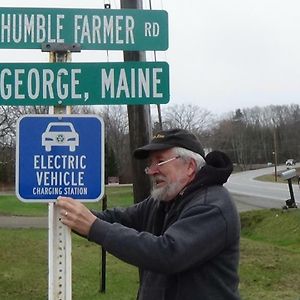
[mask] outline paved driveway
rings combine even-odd
[[[241,195],[248,196],[250,201],[253,197],[253,204],[257,204],[257,199],[261,199],[260,205],[263,207],[281,207],[285,204],[285,200],[289,199],[291,198],[288,185],[286,180],[286,183],[266,182],[255,180],[255,178],[262,175],[274,173],[274,167],[266,168],[236,173],[231,175],[228,182],[225,185],[231,193]],[[298,202],[300,206],[300,190],[298,184],[293,184],[293,191],[296,202]],[[278,172],[286,170],[286,166],[278,166]],[[300,167],[300,164],[297,165]]]

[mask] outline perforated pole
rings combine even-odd
[[[68,300],[72,299],[72,261],[71,256],[72,246],[71,233],[69,228],[61,223],[60,218],[59,210],[53,203],[49,203],[49,244],[49,253],[48,251],[49,259],[49,271],[48,300]]]
[[[48,300],[72,300],[72,261],[71,257],[72,249],[71,231],[68,227],[61,223],[60,218],[60,209],[52,203],[49,203],[48,212],[48,267],[49,271],[48,278]],[[47,44],[42,46],[44,51],[49,51],[49,61],[53,63],[58,62],[66,62],[71,61],[71,52],[66,50],[67,45]],[[70,114],[71,110],[69,106],[59,106],[55,107],[49,107],[49,114]],[[70,49],[74,49],[74,45],[71,45]]]

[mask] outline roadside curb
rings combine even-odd
[[[26,216],[28,217],[22,216],[0,216],[0,228],[48,228],[48,217],[36,217]]]

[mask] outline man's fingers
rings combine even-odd
[[[64,209],[68,211],[68,210],[72,209],[75,205],[75,200],[71,199],[73,198],[59,197],[56,202],[55,205],[56,205],[62,209]]]
[[[59,197],[57,201],[56,202],[57,207],[61,208],[60,209],[61,220],[65,225],[65,221],[69,218],[68,217],[70,218],[71,215],[74,210],[74,203],[73,205],[74,200],[70,198],[64,197]]]
[[[83,235],[87,235],[93,222],[94,222],[96,218],[82,203],[71,198],[65,197],[59,197],[57,200],[56,205],[60,208],[61,222],[77,232]]]

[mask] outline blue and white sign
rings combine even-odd
[[[103,197],[104,193],[104,125],[102,119],[98,117],[90,115],[27,115],[20,118],[17,123],[16,169],[16,192],[17,196],[21,201],[28,202],[51,202],[56,200],[58,196],[64,196],[71,197],[82,202],[90,202],[97,201]]]

